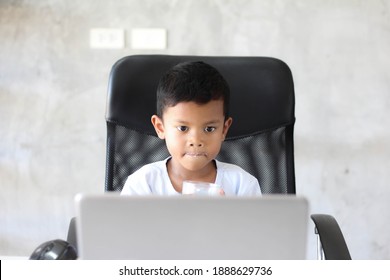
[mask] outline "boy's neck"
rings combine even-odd
[[[173,186],[176,191],[180,193],[182,192],[182,183],[186,180],[204,182],[215,183],[217,172],[216,164],[215,160],[211,161],[206,167],[201,170],[194,171],[186,170],[177,170],[173,167],[171,158],[167,163],[167,169],[168,175]]]

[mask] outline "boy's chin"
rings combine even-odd
[[[205,157],[201,158],[202,157],[199,157],[195,158],[187,158],[183,159],[182,164],[183,167],[189,171],[196,172],[196,171],[200,171],[205,168],[207,168],[209,164],[212,164],[210,160],[209,159]]]

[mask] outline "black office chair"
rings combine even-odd
[[[191,56],[140,55],[125,57],[116,62],[111,71],[108,90],[106,119],[107,123],[107,154],[105,191],[121,191],[127,177],[132,173],[145,164],[164,159],[169,155],[163,141],[158,138],[150,121],[150,117],[156,112],[156,90],[158,82],[163,73],[181,61],[203,61],[216,67],[228,82],[231,90],[231,105],[230,110],[233,122],[218,158],[219,160],[236,164],[258,178],[263,194],[295,194],[293,130],[295,121],[294,109],[295,103],[293,78],[289,68],[282,60],[266,57],[213,57]],[[349,252],[337,222],[329,215],[312,215],[319,238],[319,258],[332,259],[350,259]],[[67,238],[77,245],[72,229]],[[70,227],[74,226],[73,219]]]
[[[258,178],[263,194],[295,194],[294,151],[293,135],[295,119],[294,111],[295,103],[293,78],[289,68],[282,60],[266,57],[213,57],[191,56],[140,55],[125,57],[116,62],[111,71],[109,82],[106,114],[107,126],[107,155],[105,191],[121,191],[127,176],[145,164],[166,158],[168,154],[164,142],[157,137],[149,119],[155,113],[156,103],[156,88],[161,75],[171,67],[182,61],[203,61],[212,65],[218,69],[228,82],[231,90],[231,106],[230,111],[233,118],[233,124],[221,149],[219,160],[237,164]],[[310,216],[315,224],[315,230],[318,235],[319,259],[352,259],[337,221],[332,216],[319,214]]]
[[[266,57],[213,57],[191,56],[141,55],[124,57],[113,66],[109,81],[106,118],[107,124],[107,155],[105,191],[121,191],[127,176],[145,164],[166,158],[168,154],[164,142],[157,137],[149,119],[155,113],[156,90],[159,79],[165,71],[182,61],[203,61],[216,67],[228,82],[231,90],[231,113],[233,124],[221,149],[219,160],[236,164],[258,178],[263,194],[295,194],[294,150],[293,141],[293,131],[295,120],[294,110],[295,104],[293,78],[289,68],[282,60]],[[345,240],[335,219],[328,215],[316,214],[311,217],[316,226],[315,230],[318,235],[319,259],[351,259]]]

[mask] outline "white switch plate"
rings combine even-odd
[[[121,49],[125,47],[125,42],[124,31],[123,29],[105,28],[94,28],[90,30],[90,47],[92,48],[107,49]]]
[[[131,30],[131,48],[134,49],[160,50],[167,48],[167,33],[166,29],[160,28],[135,28]]]

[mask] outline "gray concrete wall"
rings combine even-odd
[[[65,238],[69,219],[74,215],[73,198],[77,192],[103,192],[105,167],[105,106],[108,75],[113,62],[126,55],[144,53],[210,55],[275,56],[288,63],[294,75],[296,91],[296,128],[295,132],[297,193],[310,199],[312,213],[328,213],[336,217],[343,231],[353,259],[390,259],[390,192],[389,188],[390,152],[389,114],[390,98],[390,0],[345,0],[341,1],[309,0],[240,0],[134,0],[122,1],[0,0],[0,255],[28,255],[41,242],[56,238]],[[168,30],[168,49],[160,51],[133,50],[128,46],[130,29],[140,27],[160,27]],[[98,50],[89,48],[89,29],[97,27],[122,28],[126,30],[127,46],[119,50]],[[309,258],[315,258],[315,237],[311,235],[309,241]]]

